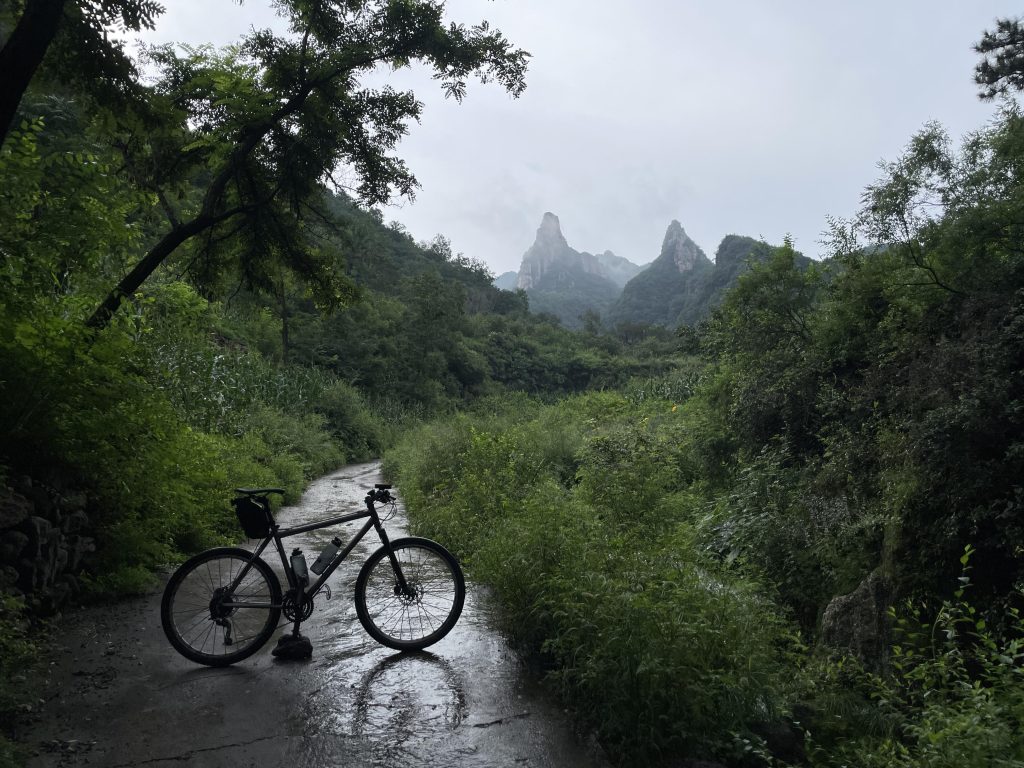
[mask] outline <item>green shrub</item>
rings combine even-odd
[[[699,499],[679,487],[677,446],[660,431],[664,424],[616,394],[585,395],[548,407],[517,412],[496,404],[489,415],[457,416],[421,427],[387,455],[387,467],[397,478],[416,528],[456,549],[474,577],[491,585],[502,605],[502,623],[517,643],[546,662],[551,683],[621,759],[635,763],[666,754],[707,754],[729,752],[735,736],[783,710],[784,672],[791,632],[775,607],[754,584],[703,555],[693,540],[689,521],[698,515]]]
[[[7,740],[12,734],[7,730],[24,714],[20,707],[30,696],[24,675],[38,659],[38,649],[29,637],[28,622],[24,612],[24,602],[11,596],[0,595],[0,722],[3,726],[0,730],[0,765],[4,768],[22,765],[27,756],[24,749]]]
[[[325,426],[343,447],[348,460],[366,460],[380,455],[383,446],[382,429],[357,390],[349,384],[339,380],[331,384],[320,393],[313,405],[316,411],[325,417]]]
[[[703,545],[724,558],[755,568],[762,578],[777,589],[780,601],[791,609],[805,631],[812,632],[825,606],[834,595],[849,593],[881,558],[878,519],[852,507],[852,502],[843,495],[831,495],[815,487],[812,469],[798,466],[785,446],[774,443],[739,469],[728,491],[717,496],[700,524],[700,539]]]
[[[811,683],[816,692],[808,698],[817,715],[809,726],[812,730],[811,764],[831,768],[862,766],[869,768],[960,768],[964,766],[995,766],[1017,768],[1024,766],[1024,620],[1019,609],[1011,605],[986,617],[964,596],[971,583],[966,568],[970,550],[963,555],[965,570],[954,596],[932,611],[920,602],[908,602],[900,616],[893,610],[894,636],[890,671],[883,674],[868,674],[848,659],[830,663]],[[849,705],[841,710],[821,706],[843,697]]]
[[[271,466],[277,469],[279,474],[293,472],[292,466],[297,462],[299,468],[299,489],[305,484],[301,481],[311,479],[344,463],[345,456],[338,444],[326,430],[324,416],[317,413],[308,413],[301,416],[292,415],[276,408],[267,406],[254,411],[248,419],[248,429],[259,435],[271,451]]]

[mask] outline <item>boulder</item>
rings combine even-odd
[[[44,518],[37,516],[32,516],[20,526],[19,530],[27,534],[29,540],[27,550],[24,555],[30,558],[38,558],[46,552],[46,546],[52,530],[52,524]]]
[[[73,512],[83,510],[87,507],[88,500],[87,495],[83,492],[77,492],[65,495],[60,498],[59,505],[62,510],[66,512]]]
[[[893,591],[891,583],[876,569],[851,593],[833,598],[825,609],[822,620],[821,637],[824,644],[859,658],[868,668],[879,669],[885,665],[891,641],[891,631],[888,610],[892,603]]]
[[[89,522],[88,515],[81,509],[77,509],[64,517],[61,526],[62,530],[67,534],[73,534],[78,533],[88,528]]]
[[[26,490],[25,494],[34,506],[34,514],[43,517],[50,518],[54,515],[56,508],[51,492],[43,486],[37,484],[31,488]]]
[[[19,580],[19,573],[12,565],[0,565],[0,589],[7,590],[7,588],[14,586]]]
[[[45,580],[46,562],[38,558],[23,557],[17,564],[18,579],[17,586],[27,593],[31,593],[45,586]]]
[[[31,516],[33,512],[33,508],[31,502],[23,496],[7,489],[0,489],[0,529],[10,528],[18,525]]]
[[[0,533],[0,563],[9,563],[17,560],[28,544],[29,540],[29,536],[21,531],[15,530],[8,530]]]
[[[66,570],[70,572],[75,572],[79,569],[86,554],[96,551],[95,541],[93,538],[79,535],[73,535],[68,537],[67,541],[68,555]]]

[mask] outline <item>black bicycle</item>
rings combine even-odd
[[[172,646],[185,657],[198,663],[221,667],[245,659],[261,648],[277,630],[282,615],[293,624],[293,637],[299,637],[299,625],[313,614],[315,596],[322,591],[330,595],[326,580],[373,527],[383,544],[364,563],[355,582],[354,598],[357,615],[368,634],[381,644],[399,650],[419,650],[440,641],[451,630],[461,614],[465,596],[465,580],[457,559],[438,543],[418,536],[389,540],[376,504],[396,504],[389,485],[378,484],[365,496],[365,510],[282,530],[275,522],[267,496],[285,493],[281,488],[236,489],[235,510],[247,537],[262,540],[253,551],[238,547],[221,547],[202,552],[181,565],[169,580],[163,595],[160,614],[164,631]],[[336,536],[310,568],[298,548],[287,558],[282,540],[290,536],[365,518],[369,519],[344,547]],[[289,584],[284,592],[276,574],[260,556],[273,541]],[[319,576],[311,584],[309,571]]]

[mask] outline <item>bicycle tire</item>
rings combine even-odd
[[[371,555],[360,570],[355,586],[355,602],[358,618],[369,635],[383,645],[398,650],[419,650],[436,643],[449,633],[461,615],[465,598],[465,579],[457,559],[442,546],[432,540],[416,537],[408,537],[394,540],[391,545],[407,582],[414,589],[414,595],[407,597],[400,595],[397,580],[386,550],[383,546]]]
[[[193,557],[180,566],[167,583],[161,602],[161,620],[164,632],[173,647],[188,660],[209,666],[226,666],[245,659],[260,649],[270,638],[276,629],[281,615],[282,594],[279,580],[268,564],[243,548],[225,547],[208,550]],[[245,590],[244,595],[262,603],[269,603],[278,607],[228,608],[221,618],[230,619],[231,643],[225,644],[226,634],[225,627],[215,622],[213,602],[217,590],[227,588],[245,564],[251,561],[252,567],[239,586]]]

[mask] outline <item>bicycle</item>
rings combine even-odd
[[[357,615],[364,629],[375,641],[399,651],[421,650],[446,637],[460,616],[465,598],[465,577],[456,558],[438,543],[418,536],[389,540],[375,503],[395,505],[390,485],[377,484],[365,496],[365,510],[283,529],[276,525],[268,495],[285,493],[279,488],[234,489],[240,496],[233,501],[238,518],[248,538],[261,540],[253,551],[240,547],[218,547],[199,554],[182,564],[168,581],[161,603],[161,624],[171,645],[188,660],[211,666],[226,666],[250,657],[265,644],[277,630],[282,613],[293,625],[292,638],[300,638],[299,627],[314,612],[313,598],[323,591],[331,598],[327,580],[372,527],[377,533],[382,544],[364,563],[355,582],[354,597]],[[320,576],[311,584],[304,555],[297,548],[288,559],[282,540],[290,536],[362,519],[369,519],[344,547],[336,536],[311,569]],[[261,555],[273,541],[289,585],[283,593],[279,579]]]

